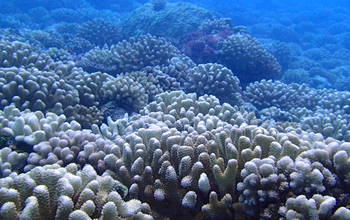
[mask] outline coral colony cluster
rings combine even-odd
[[[283,70],[275,56],[286,62],[290,57],[290,51],[284,43],[274,44],[278,51],[266,48],[243,27],[234,27],[230,19],[217,19],[211,12],[187,3],[170,3],[160,0],[154,0],[131,13],[121,25],[99,19],[92,19],[82,24],[75,34],[69,35],[70,23],[58,24],[56,31],[26,30],[21,33],[4,28],[0,45],[0,220],[54,219],[61,220],[104,219],[302,219],[339,220],[350,219],[350,92],[321,88],[313,88],[308,85],[277,81]],[[57,10],[46,17],[66,12]]]

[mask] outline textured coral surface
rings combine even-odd
[[[312,9],[312,15],[296,10],[294,4],[280,11],[286,18],[280,17],[262,4],[253,1],[240,8],[239,1],[225,3],[226,18],[213,11],[189,3],[160,0],[143,1],[139,0],[105,0],[104,5],[96,1],[29,1],[16,0],[9,2],[0,2],[0,82],[0,220],[33,219],[57,220],[164,219],[278,219],[282,220],[297,219],[350,219],[350,94],[347,90],[350,82],[348,10],[340,7],[332,9],[339,14],[336,18],[328,10]],[[213,5],[210,0],[206,4],[217,10],[222,4]],[[249,12],[245,6],[265,8]],[[324,17],[335,22],[331,25]],[[326,38],[318,33],[328,33]]]

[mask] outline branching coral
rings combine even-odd
[[[94,19],[89,21],[82,24],[79,28],[77,32],[78,32],[78,36],[83,38],[89,41],[94,45],[102,47],[106,44],[108,45],[117,44],[120,39],[120,29],[117,24],[101,19]]]
[[[26,44],[16,42],[0,44],[2,62],[0,69],[0,136],[6,138],[0,150],[0,219],[222,219],[346,219],[350,212],[350,163],[349,102],[349,93],[325,89],[321,90],[311,89],[304,85],[292,84],[288,85],[277,81],[263,80],[250,84],[243,93],[236,75],[240,74],[246,84],[251,80],[276,77],[280,69],[275,59],[253,38],[240,27],[233,29],[229,20],[221,19],[204,23],[199,29],[203,32],[202,41],[216,49],[220,44],[219,59],[234,71],[219,64],[208,63],[196,65],[190,58],[184,55],[164,38],[150,35],[143,35],[108,46],[98,47],[85,54],[82,60],[88,65],[78,69],[79,59],[62,50],[47,50],[56,61]],[[119,107],[125,108],[121,117],[106,117],[103,124],[103,111],[111,112]],[[174,4],[166,3],[160,13],[152,9],[152,14],[172,15],[169,11]],[[36,36],[48,43],[48,32],[37,31]],[[90,64],[94,69],[84,72]],[[158,25],[154,28],[170,31]],[[179,89],[197,93],[185,93]],[[68,59],[77,59],[76,64]],[[196,14],[203,11],[196,9]],[[144,8],[152,6],[147,3]]]
[[[48,67],[46,66],[52,62],[53,62],[50,57],[45,54],[39,54],[35,52],[32,51],[31,47],[27,44],[19,42],[2,42],[0,45],[1,56],[0,59],[0,67],[10,67],[14,66],[19,67],[23,66],[27,68],[30,67],[35,67],[41,70]]]
[[[350,126],[349,115],[344,112],[340,110],[333,113],[333,112],[325,110],[318,110],[311,116],[306,117],[302,120],[301,124],[301,128],[306,131],[318,133],[321,133],[325,138],[332,137],[338,140],[350,141],[350,132],[349,130]]]
[[[118,75],[117,77],[109,81],[104,83],[103,88],[105,89],[104,98],[109,100],[113,100],[117,101],[119,106],[125,109],[130,112],[136,112],[145,106],[149,100],[153,100],[155,95],[160,92],[163,92],[159,85],[157,85],[158,80],[154,78],[152,74],[148,75],[144,72],[137,71]]]
[[[241,97],[241,89],[239,79],[228,69],[219,64],[207,63],[209,64],[201,64],[194,68],[190,70],[186,77],[185,87],[185,91],[191,92],[195,92],[200,95],[208,94],[210,95],[214,95],[219,98],[221,102],[226,102],[235,105],[241,105],[243,101]]]
[[[28,154],[25,152],[20,152],[12,151],[11,146],[7,147],[5,147],[0,150],[0,174],[1,178],[4,178],[8,176],[13,172],[21,172],[25,165]]]
[[[301,85],[297,84],[291,84],[287,85],[278,81],[266,80],[264,79],[259,82],[252,83],[247,86],[244,92],[244,99],[250,102],[254,105],[259,109],[265,108],[273,106],[281,108],[283,110],[288,110],[292,108],[303,107],[310,109],[314,109],[319,101],[322,100],[323,96],[326,92],[325,90],[318,90],[312,89],[308,87],[304,84]]]
[[[141,70],[148,73],[152,73],[159,82],[164,91],[168,91],[179,90],[184,84],[186,80],[186,76],[187,76],[190,70],[196,66],[194,62],[188,57],[184,55],[179,56],[175,56],[168,60],[164,63],[162,65],[158,65],[154,67],[148,66]]]
[[[33,64],[28,63],[27,68],[19,67],[1,68],[0,73],[2,77],[0,84],[1,109],[12,104],[21,110],[28,109],[35,111],[39,110],[45,113],[49,111],[59,114],[65,114],[67,121],[77,120],[84,128],[90,128],[91,124],[99,124],[103,121],[102,113],[98,107],[110,101],[114,101],[118,102],[119,107],[124,107],[131,112],[137,111],[141,108],[145,106],[149,99],[153,101],[154,95],[163,91],[158,84],[158,80],[151,74],[140,72],[125,73],[115,78],[105,73],[98,72],[90,73],[84,72],[81,68],[77,68],[73,62],[68,62],[64,64],[60,62],[55,62],[51,61],[43,64],[42,70],[35,68]],[[167,61],[166,51],[166,47],[162,48],[162,42],[168,45],[164,40],[159,42],[147,35],[144,43],[144,50],[153,44],[157,51],[152,52],[158,54],[159,62]],[[14,49],[8,45],[8,50],[20,50],[16,47],[23,47],[24,52],[15,52],[21,54],[30,54],[30,47],[25,44],[19,43],[13,45]],[[178,64],[178,72],[182,71],[181,67],[185,65],[187,59],[183,59],[183,65]],[[16,66],[18,63],[10,63],[5,60],[4,64]],[[177,62],[169,63],[169,67],[174,67]],[[149,54],[143,57],[145,60],[150,54]],[[133,50],[136,54],[140,51]],[[126,54],[117,56],[119,57],[124,56]],[[25,56],[23,59],[28,60]],[[158,53],[162,51],[165,53]]]
[[[94,218],[109,216],[131,217],[135,215],[150,218],[165,218],[173,216],[187,218],[203,218],[240,217],[250,219],[287,218],[291,216],[306,216],[317,218],[339,217],[347,213],[349,178],[348,160],[350,153],[349,143],[324,138],[319,134],[292,131],[288,133],[279,132],[274,126],[268,129],[258,126],[259,122],[252,112],[226,104],[221,105],[216,97],[207,95],[201,96],[176,91],[160,94],[138,114],[115,121],[108,119],[108,125],[92,126],[92,130],[74,131],[73,129],[61,130],[47,141],[42,141],[34,147],[35,151],[28,158],[29,165],[25,168],[26,174],[18,174],[5,162],[2,168],[7,177],[0,180],[1,189],[7,200],[1,204],[2,216],[17,212],[21,215],[49,215],[49,219],[65,214],[59,209],[70,210],[65,216],[72,218],[79,216]],[[294,199],[308,201],[310,212],[306,212],[302,207],[294,206]],[[78,165],[66,165],[71,162],[75,162],[84,168],[81,172]],[[18,188],[26,182],[28,188]],[[50,163],[57,163],[50,166],[39,167]],[[104,174],[99,177],[94,170]],[[61,169],[58,164],[67,166]],[[15,115],[20,112],[9,111]],[[46,179],[53,180],[46,184]],[[43,212],[44,208],[50,212]]]
[[[54,71],[40,71],[35,68],[26,69],[14,67],[10,68],[2,68],[0,71],[1,81],[0,88],[0,92],[2,100],[0,105],[2,110],[6,106],[12,103],[22,110],[26,109],[37,110],[53,109],[57,102],[60,102],[64,108],[69,105],[73,106],[79,102],[79,95],[75,89],[64,81],[60,80],[60,76]]]
[[[103,48],[97,47],[85,54],[81,61],[81,65],[84,67],[88,67],[92,65],[94,67],[93,71],[98,70],[101,65],[100,71],[106,70],[106,68],[111,69],[110,73],[114,75],[118,73],[134,71],[138,71],[147,66],[152,66],[161,65],[174,56],[180,56],[179,52],[176,47],[175,47],[165,40],[166,39],[161,37],[157,38],[149,34],[145,35],[141,35],[138,39],[132,38],[125,40],[109,47],[105,45]]]
[[[1,200],[0,204],[1,208],[1,217],[7,219],[36,219],[83,219],[98,218],[107,219],[111,217],[131,217],[137,214],[146,217],[148,216],[142,212],[143,209],[140,201],[132,199],[125,202],[123,199],[124,195],[122,190],[124,186],[109,176],[99,177],[91,166],[87,165],[81,170],[74,164],[70,164],[65,169],[57,165],[48,165],[36,168],[25,174],[10,177],[1,183]]]
[[[132,118],[132,127],[126,126],[123,133],[119,133],[123,138],[115,135],[115,141],[121,147],[117,154],[105,156],[106,166],[116,175],[118,180],[130,187],[131,191],[136,190],[134,195],[139,199],[150,204],[156,204],[158,213],[184,216],[185,210],[195,211],[197,206],[202,207],[201,212],[197,212],[197,216],[216,217],[237,215],[241,212],[225,205],[225,201],[241,203],[244,214],[250,218],[276,218],[284,215],[283,208],[285,203],[291,195],[304,195],[312,197],[316,193],[323,193],[334,196],[337,201],[341,202],[337,208],[344,204],[342,197],[336,196],[331,189],[338,186],[336,180],[339,173],[339,181],[346,183],[345,164],[341,161],[346,161],[347,155],[336,154],[336,160],[333,166],[331,159],[333,154],[341,149],[347,149],[345,144],[342,148],[336,141],[325,142],[322,136],[305,133],[303,137],[290,134],[280,133],[271,127],[270,132],[259,126],[242,124],[238,126],[218,120],[215,116],[222,117],[215,109],[222,108],[211,98],[200,97],[197,102],[194,96],[186,96],[178,92],[162,94],[156,97],[157,101],[150,104],[141,112],[141,116]],[[332,216],[334,212],[329,210],[326,212],[320,211],[312,216]],[[346,194],[347,190],[341,187],[340,192]],[[337,166],[337,174],[330,172]]]
[[[280,73],[281,69],[279,64],[276,59],[269,53],[265,49],[258,41],[247,34],[241,33],[237,33],[239,34],[234,34],[226,38],[220,45],[219,58],[219,62],[224,64],[236,74],[241,81],[241,83],[245,85],[248,83],[263,79],[273,79],[278,77]]]
[[[80,124],[75,121],[71,121],[70,123],[66,122],[66,118],[63,114],[59,116],[51,112],[49,112],[44,115],[41,111],[31,112],[28,110],[20,112],[19,110],[12,105],[5,107],[4,111],[0,111],[1,133],[5,133],[14,137],[16,141],[23,141],[30,145],[34,145],[46,140],[56,135],[60,131],[64,131],[70,129],[77,130],[81,129]]]
[[[146,4],[134,10],[132,14],[128,15],[122,24],[123,28],[123,31],[127,37],[132,36],[139,36],[143,34],[149,33],[156,36],[163,36],[170,40],[173,44],[177,45],[186,35],[196,30],[200,26],[203,21],[213,20],[217,17],[213,13],[207,10],[185,2],[169,3],[164,4],[164,0],[157,0]],[[160,8],[155,8],[155,2],[160,2],[163,7],[161,10],[156,10]]]
[[[227,30],[233,30],[233,26],[232,21],[230,18],[219,18],[221,19],[213,20],[214,21],[209,20],[202,23],[198,28],[201,32],[209,34],[212,33],[216,33]]]
[[[39,70],[33,67],[28,69],[14,67],[1,69],[0,74],[2,78],[0,85],[0,96],[2,100],[0,104],[1,109],[11,104],[22,110],[29,109],[35,111],[39,110],[45,113],[49,111],[59,114],[66,114],[67,121],[77,120],[85,127],[90,127],[92,122],[99,124],[102,120],[100,111],[95,105],[99,105],[99,101],[103,102],[102,96],[103,92],[97,88],[102,86],[100,79],[112,80],[101,73],[89,74],[85,73],[81,69],[77,69],[72,62],[66,64],[58,63],[52,63],[49,70]]]

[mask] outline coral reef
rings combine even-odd
[[[259,82],[257,81],[248,85],[244,92],[244,99],[250,102],[259,109],[266,108],[273,106],[278,107],[285,110],[288,110],[294,107],[305,107],[309,109],[314,109],[318,103],[323,97],[327,92],[326,90],[318,90],[312,89],[308,87],[304,84],[300,85],[296,84],[285,84],[278,81],[266,80],[264,79]]]
[[[268,52],[274,56],[277,60],[280,65],[281,65],[282,71],[285,71],[289,69],[289,67],[293,60],[297,52],[294,50],[296,50],[293,46],[293,45],[285,43],[286,42],[274,41],[276,42],[271,42],[267,44],[262,42],[261,42]],[[299,80],[298,83],[301,83]]]
[[[242,33],[238,33],[230,36],[225,39],[219,46],[219,55],[220,62],[226,66],[234,72],[240,80],[243,85],[259,80],[264,79],[273,79],[278,78],[281,70],[281,67],[277,61],[275,57],[266,51],[262,45],[254,38],[247,34]]]
[[[344,112],[345,111],[340,110],[333,112],[329,110],[318,109],[314,114],[304,118],[301,123],[301,128],[306,131],[322,134],[325,138],[332,137],[335,139],[350,142],[350,136],[349,125],[350,127],[349,115]]]
[[[233,33],[230,29],[225,29],[218,31],[214,31],[209,33],[204,32],[210,30],[197,31],[187,35],[181,42],[179,46],[180,51],[190,57],[194,62],[198,64],[218,62],[219,59],[217,57],[218,47],[219,43],[225,40],[229,36]],[[209,29],[212,27],[206,27]]]
[[[263,218],[270,218],[298,216],[310,216],[322,218],[345,216],[348,190],[342,186],[349,184],[347,164],[349,143],[337,141],[312,132],[291,130],[287,134],[272,127],[268,130],[260,126],[260,121],[255,117],[253,112],[247,112],[242,108],[225,103],[221,105],[216,97],[205,95],[197,98],[197,94],[188,94],[178,91],[156,95],[155,100],[142,109],[139,114],[113,121],[109,118],[107,123],[101,126],[93,125],[91,130],[78,130],[68,127],[53,134],[50,138],[41,141],[33,147],[34,152],[30,153],[25,164],[23,160],[26,154],[14,154],[10,158],[11,148],[4,148],[1,159],[6,162],[2,164],[3,178],[0,182],[3,192],[10,196],[1,206],[3,217],[15,211],[17,215],[56,216],[63,214],[60,207],[66,207],[69,211],[64,215],[73,218],[79,216],[92,217],[109,216],[156,218],[176,217],[213,219],[221,217]],[[17,161],[26,173],[22,174],[15,173],[21,170],[12,169],[13,157],[23,158]],[[28,191],[18,189],[20,179],[31,184]],[[315,204],[306,211],[302,206],[292,205],[303,203],[304,199],[309,204]],[[51,178],[53,174],[57,180],[48,186],[45,182],[45,178]],[[13,114],[31,115],[31,112],[23,113],[12,110]],[[45,195],[47,202],[40,204],[40,198]],[[42,213],[42,207],[51,212]],[[38,211],[32,212],[33,207],[37,207]],[[49,200],[55,194],[54,202]],[[43,177],[37,180],[38,175]]]
[[[338,8],[333,1],[327,9],[319,1],[294,4],[238,1],[233,3],[196,1],[197,6],[188,3],[160,0],[107,0],[102,4],[96,0],[82,1],[57,0],[50,1],[36,0],[26,3],[22,0],[0,1],[0,130],[0,219],[246,219],[321,219],[350,219],[350,92],[341,90],[348,90],[350,80],[349,19],[348,3]],[[198,8],[199,4],[211,9]]]
[[[1,183],[1,217],[5,219],[85,219],[97,218],[106,219],[121,217],[123,218],[135,216],[150,220],[151,216],[141,212],[147,211],[147,204],[143,204],[139,201],[134,199],[127,201],[122,200],[125,195],[123,193],[124,186],[109,176],[99,176],[90,165],[86,165],[83,169],[78,171],[78,167],[74,164],[70,164],[63,168],[58,165],[48,165],[36,168],[24,174],[10,177]]]
[[[103,71],[108,72],[113,75],[124,72],[138,71],[147,66],[153,66],[160,65],[175,56],[181,56],[177,48],[172,45],[162,37],[157,38],[148,34],[147,35],[143,35],[136,39],[131,37],[128,41],[124,40],[115,45],[109,46],[111,47],[105,46],[103,48],[97,47],[86,53],[78,65],[81,65],[84,69],[92,71]]]
[[[52,62],[51,58],[45,54],[39,54],[34,52],[29,45],[24,43],[18,42],[1,42],[0,46],[1,54],[0,62],[0,67],[10,67],[14,66],[19,67],[23,66],[27,68],[31,67],[35,67],[39,69],[40,70],[44,69],[51,62]]]
[[[186,36],[183,40],[179,46],[180,51],[190,57],[194,62],[198,64],[212,62],[216,62],[215,51],[217,47],[218,41],[213,35],[206,35],[201,32],[194,32],[189,35]]]
[[[141,7],[133,11],[122,23],[123,29],[123,33],[128,37],[137,37],[149,33],[152,35],[165,37],[170,40],[173,44],[177,45],[183,37],[196,30],[200,26],[202,22],[209,20],[214,20],[216,17],[209,11],[203,8],[198,7],[189,3],[180,2],[174,3],[165,3],[160,11],[159,8],[155,7],[155,3],[150,2],[145,4]],[[158,3],[163,1],[154,1]]]
[[[229,18],[221,18],[216,20],[210,21],[212,20],[205,21],[198,27],[199,31],[205,33],[209,34],[212,33],[217,33],[221,31],[232,30],[233,30],[234,26],[233,28],[232,20]]]
[[[30,145],[34,145],[46,140],[57,135],[58,132],[63,131],[70,129],[75,130],[80,130],[81,128],[80,124],[75,121],[71,121],[70,123],[66,122],[66,116],[62,114],[63,115],[57,115],[51,112],[49,112],[44,115],[41,111],[31,112],[30,110],[20,111],[12,105],[11,105],[4,108],[4,111],[0,111],[1,133],[10,135],[14,137],[16,141],[23,141]]]
[[[225,102],[229,103],[233,105],[241,105],[243,102],[241,95],[241,88],[239,84],[239,79],[228,69],[219,64],[206,63],[208,64],[201,64],[194,68],[190,70],[186,77],[186,81],[184,85],[186,91],[191,92],[195,92],[199,95],[210,94],[208,95],[213,95],[220,99],[221,102]]]
[[[198,30],[189,34],[183,39],[178,47],[180,51],[190,57],[194,62],[198,64],[209,63],[214,63],[219,61],[217,56],[219,43],[225,40],[226,38],[234,33],[234,30],[231,19],[225,19],[221,18],[213,21],[209,20],[204,22],[198,27]]]
[[[12,67],[10,68],[1,68],[0,73],[2,80],[0,87],[1,101],[0,108],[2,109],[12,103],[22,110],[27,109],[44,111],[45,110],[54,108],[56,103],[60,102],[64,108],[68,106],[73,106],[79,102],[79,94],[73,87],[62,80],[60,82],[60,76],[54,71],[41,71],[36,68],[30,68],[26,69],[22,68]]]
[[[120,36],[120,28],[115,24],[100,18],[98,19],[94,19],[90,21],[83,23],[78,30],[78,36],[83,38],[89,41],[93,44],[97,46],[103,47],[105,44],[110,45],[112,45],[118,43],[121,37]]]

